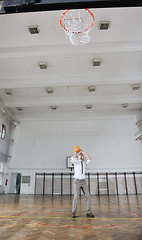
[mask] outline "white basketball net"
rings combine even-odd
[[[71,43],[75,46],[83,45],[89,42],[90,40],[89,31],[90,33],[91,27],[89,26],[92,26],[94,21],[93,16],[89,13],[90,11],[86,9],[80,9],[78,10],[69,10],[64,12],[62,17],[61,18],[60,23],[66,34]]]

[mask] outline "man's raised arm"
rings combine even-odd
[[[81,150],[83,154],[87,157],[87,159],[91,161],[91,158],[85,151]]]

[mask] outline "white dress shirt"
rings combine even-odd
[[[74,159],[72,156],[71,161],[74,166],[74,170],[75,174],[74,173],[74,178],[79,179],[85,179],[85,170],[86,164],[89,164],[90,162],[90,160],[89,159],[81,161],[82,160],[78,160],[75,156]]]

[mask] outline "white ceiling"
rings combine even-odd
[[[92,105],[92,111],[98,110],[120,110],[123,103],[128,103],[128,109],[142,109],[142,29],[141,25],[142,21],[142,7],[138,8],[129,8],[91,9],[95,17],[95,22],[90,32],[91,40],[87,45],[77,47],[72,46],[59,24],[59,19],[63,11],[40,12],[4,15],[0,15],[0,99],[17,118],[21,119],[28,115],[38,111],[41,113],[52,111],[50,106],[57,105],[57,112],[80,111],[87,111],[85,107],[88,103]],[[99,31],[99,21],[111,21],[110,29]],[[40,30],[39,34],[30,35],[28,28],[30,25],[38,25]],[[38,67],[39,62],[47,62],[49,68],[42,70]],[[101,59],[101,67],[93,67],[92,63],[94,59]],[[132,90],[132,84],[140,83],[141,88],[137,91]],[[91,85],[96,85],[96,92],[90,93],[87,87]],[[13,96],[7,96],[4,89],[12,89]],[[46,87],[53,87],[53,94],[47,94]],[[18,111],[16,107],[23,107],[23,111]]]

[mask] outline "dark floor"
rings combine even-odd
[[[72,197],[68,196],[47,196],[36,195],[38,196],[30,195],[9,195],[0,195],[0,239],[5,240],[5,239],[16,240],[28,239],[33,240],[59,240],[57,239],[66,240],[112,240],[142,240],[142,195],[133,195],[125,196],[127,195],[111,196],[91,196],[92,204],[92,210],[95,215],[95,219],[88,219],[85,212],[86,204],[85,197],[83,196],[79,199],[78,206],[78,214],[80,217],[72,220],[71,213]]]

